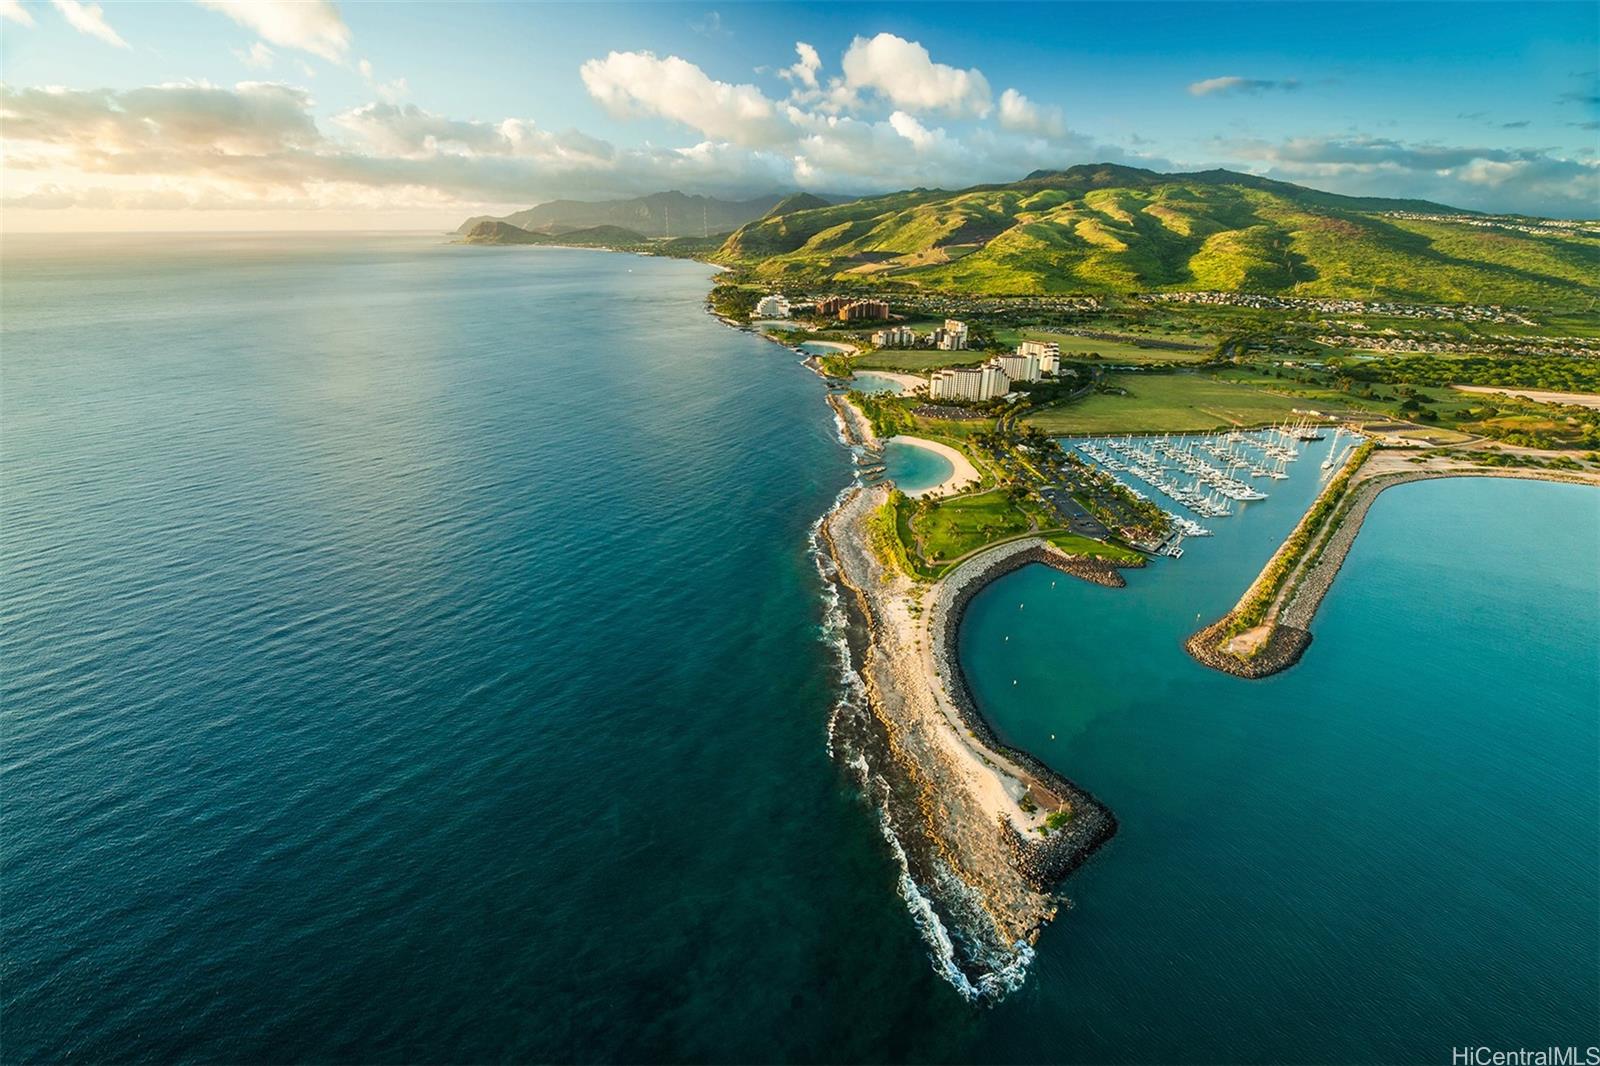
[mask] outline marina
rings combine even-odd
[[[1303,443],[1327,439],[1318,426],[1305,421],[1260,429],[1196,435],[1168,434],[1157,436],[1122,435],[1064,439],[1063,446],[1104,474],[1114,478],[1138,498],[1161,506],[1171,522],[1172,535],[1153,550],[1174,559],[1182,556],[1183,539],[1212,536],[1212,530],[1200,521],[1232,517],[1247,504],[1268,499],[1270,489],[1289,478],[1291,465],[1301,459]],[[1338,428],[1321,464],[1323,472],[1334,469],[1355,445],[1357,439]],[[1351,438],[1341,455],[1340,446],[1345,436]]]

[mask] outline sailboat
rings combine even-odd
[[[1334,455],[1338,450],[1343,427],[1336,429],[1333,442],[1329,449],[1328,453],[1321,465],[1323,470],[1329,470],[1333,468],[1334,464]]]

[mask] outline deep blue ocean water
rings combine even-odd
[[[707,267],[578,250],[454,248],[433,237],[6,238],[0,374],[0,1056],[9,1061],[959,1060],[1388,1060],[1474,1041],[1591,1042],[1596,982],[1597,682],[1594,494],[1556,486],[1461,481],[1400,489],[1379,501],[1295,671],[1254,687],[1199,671],[1175,647],[1189,614],[1226,605],[1282,533],[1279,498],[1114,593],[1023,570],[978,599],[965,636],[978,687],[1000,725],[1115,806],[1123,833],[1068,885],[1078,905],[1044,935],[1029,983],[993,1010],[967,1005],[938,977],[895,889],[897,871],[871,811],[824,749],[836,680],[807,533],[851,474],[818,382],[788,351],[702,314]],[[1032,626],[1013,628],[1018,596]]]

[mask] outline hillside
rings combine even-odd
[[[763,280],[1004,295],[1198,290],[1568,307],[1585,305],[1600,293],[1600,240],[1592,231],[1531,230],[1425,201],[1348,197],[1224,170],[1174,175],[1106,164],[1032,173],[1016,183],[950,191],[919,189],[837,205],[816,206],[750,222],[733,233],[714,258]]]
[[[478,221],[462,238],[463,243],[480,244],[519,244],[577,246],[590,246],[600,248],[629,248],[646,245],[648,239],[638,232],[614,226],[598,226],[579,229],[568,229],[555,234],[531,232],[501,220],[486,219]]]
[[[551,201],[498,219],[521,229],[556,234],[569,230],[609,225],[621,227],[649,238],[695,236],[726,233],[768,214],[784,198],[775,194],[742,201],[729,201],[672,191],[631,199],[593,202],[570,200]],[[479,215],[464,222],[456,232],[465,235],[477,224],[491,219]]]

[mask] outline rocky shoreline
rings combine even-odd
[[[962,614],[974,595],[999,576],[1035,562],[1108,587],[1125,584],[1116,567],[1101,560],[1070,556],[1036,537],[1003,545],[970,560],[930,588],[882,565],[871,549],[869,518],[888,498],[890,486],[882,484],[850,490],[820,524],[819,541],[831,564],[826,569],[854,604],[867,632],[856,668],[872,723],[870,743],[844,757],[862,756],[885,798],[900,805],[883,814],[917,890],[959,935],[928,938],[957,953],[974,997],[1015,987],[1031,954],[1028,947],[1058,911],[1057,884],[1116,833],[1116,817],[1103,803],[1029,754],[1003,744],[978,709],[960,667],[957,641]]]
[[[1185,650],[1201,664],[1224,673],[1251,680],[1263,678],[1282,671],[1297,663],[1313,639],[1306,629],[1280,624],[1273,628],[1264,647],[1247,659],[1222,650],[1222,645],[1227,638],[1231,614],[1194,633],[1185,642]]]

